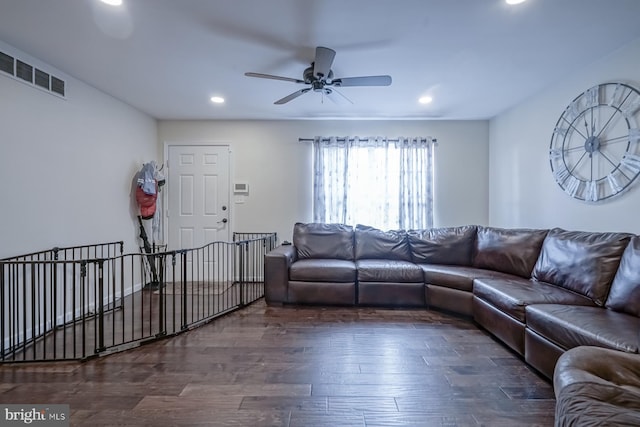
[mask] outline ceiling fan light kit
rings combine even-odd
[[[338,101],[345,100],[352,103],[346,96],[336,90],[335,87],[374,86],[389,86],[392,82],[391,77],[387,75],[335,78],[331,68],[336,54],[334,50],[320,46],[316,48],[315,58],[311,65],[303,71],[303,79],[298,79],[267,74],[251,72],[246,72],[245,76],[258,78],[278,80],[308,85],[308,87],[301,89],[286,96],[274,102],[274,104],[279,105],[285,104],[298,97],[312,90],[321,93],[334,101]]]

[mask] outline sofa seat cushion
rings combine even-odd
[[[356,269],[354,261],[335,259],[303,259],[295,262],[291,265],[289,273],[289,279],[293,281],[335,282],[356,282]]]
[[[584,305],[594,305],[590,299],[560,287],[537,281],[513,276],[509,279],[497,278],[479,278],[474,280],[473,292],[475,296],[488,303],[517,320],[525,323],[525,309],[527,305],[539,303],[554,303]]]
[[[640,318],[599,307],[562,305],[558,304],[542,304],[540,305],[532,305],[526,308],[527,327],[562,348],[567,349],[583,345],[599,346],[632,353],[638,353],[640,346]]]
[[[470,267],[451,265],[427,264],[418,264],[423,271],[425,284],[435,285],[465,291],[471,292],[473,288],[473,280],[480,277],[495,278],[512,278],[510,274]]]
[[[365,282],[391,282],[410,283],[423,282],[423,276],[422,269],[417,265],[411,262],[399,260],[390,260],[364,259],[356,261],[356,265],[358,281]]]

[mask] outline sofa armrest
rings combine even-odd
[[[636,391],[640,390],[640,355],[602,348],[587,346],[581,346],[569,350],[562,355],[557,363],[554,374],[554,387],[557,398],[563,388],[576,383],[592,383],[604,385],[612,385]]]
[[[265,285],[265,299],[268,304],[281,304],[287,301],[287,296],[289,273],[289,269],[292,263],[297,260],[297,252],[295,246],[291,245],[282,245],[265,254]]]

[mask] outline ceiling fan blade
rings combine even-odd
[[[374,76],[352,77],[333,79],[331,84],[335,86],[345,87],[352,86],[388,86],[392,83],[392,78],[387,75],[382,75],[378,76]]]
[[[281,105],[286,103],[302,95],[311,90],[311,88],[304,88],[293,93],[278,100],[274,102],[274,104]]]
[[[297,83],[305,83],[303,80],[286,77],[284,77],[266,74],[250,72],[246,72],[244,76],[252,77],[270,79],[276,80],[287,81]]]
[[[317,46],[314,63],[314,76],[321,78],[319,79],[328,77],[335,57],[336,52],[333,50],[325,47]]]
[[[353,104],[353,101],[352,101],[343,94],[335,89],[333,88],[325,88],[325,93],[328,99],[329,99],[333,102],[339,105]]]

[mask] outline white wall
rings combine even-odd
[[[319,135],[324,136],[430,136],[438,139],[440,145],[436,148],[435,207],[435,225],[442,226],[469,224],[486,224],[488,220],[488,138],[489,126],[488,121],[299,121],[160,121],[158,127],[159,139],[162,150],[165,143],[217,143],[230,145],[232,152],[232,180],[249,182],[250,193],[243,204],[232,203],[231,224],[232,231],[276,231],[281,240],[290,240],[293,224],[298,221],[307,222],[312,220],[312,156],[311,143],[298,143],[298,138],[312,138]]]
[[[134,250],[138,245],[134,212],[130,196],[133,177],[144,162],[159,158],[156,121],[131,107],[1,42],[3,51],[40,67],[66,80],[67,99],[62,99],[0,73],[0,178],[0,258],[60,246],[76,245],[121,240],[125,241],[127,250]]]
[[[548,154],[551,137],[557,119],[571,101],[583,91],[597,84],[612,81],[622,81],[640,87],[640,38],[608,56],[598,60],[589,67],[579,70],[526,102],[494,118],[490,123],[490,210],[489,221],[491,225],[507,227],[562,227],[566,229],[594,231],[624,231],[640,234],[640,222],[637,217],[640,210],[640,182],[623,195],[598,204],[590,204],[573,199],[566,195],[554,181],[550,169]]]

